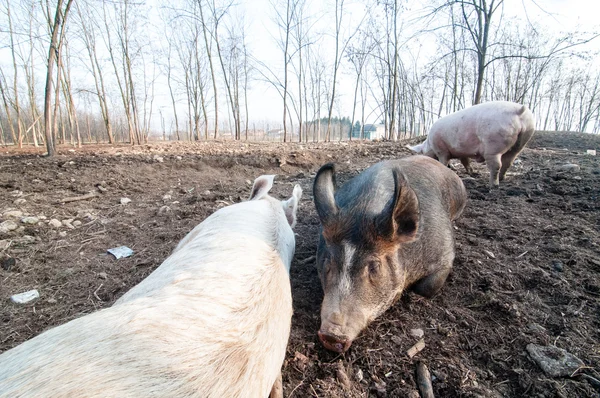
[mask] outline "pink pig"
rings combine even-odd
[[[470,165],[470,157],[479,162],[485,161],[490,172],[490,187],[497,187],[516,157],[531,138],[535,130],[533,113],[524,105],[506,101],[492,101],[467,108],[444,117],[433,124],[425,141],[417,146],[408,147],[413,151],[439,160],[442,164],[447,165],[450,159],[459,158],[469,174],[474,174]]]

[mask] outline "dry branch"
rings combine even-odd
[[[309,263],[317,259],[315,255],[313,255],[301,260],[296,261],[298,265],[304,265]]]
[[[418,353],[425,348],[425,344],[424,339],[421,339],[407,351],[407,355],[411,358],[415,356]]]
[[[433,392],[430,373],[427,368],[426,365],[421,362],[417,364],[416,372],[417,384],[422,398],[434,398],[434,394]]]
[[[64,198],[57,201],[56,202],[57,204],[78,201],[87,200],[99,196],[96,192],[91,192],[89,193],[84,195]]]

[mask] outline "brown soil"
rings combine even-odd
[[[431,370],[436,397],[464,397],[598,397],[600,370],[600,136],[566,133],[537,133],[499,190],[488,192],[486,166],[475,165],[480,177],[470,179],[460,165],[456,166],[470,194],[466,212],[456,224],[457,254],[454,271],[440,294],[431,300],[407,292],[396,305],[367,328],[344,356],[329,352],[318,343],[319,309],[322,294],[314,263],[319,223],[311,198],[312,177],[322,163],[336,161],[340,184],[378,160],[410,155],[399,143],[253,144],[230,142],[156,144],[140,147],[111,147],[93,146],[72,150],[63,147],[54,159],[40,157],[34,149],[0,154],[0,213],[13,209],[47,219],[0,236],[0,353],[52,327],[109,305],[161,264],[182,237],[214,210],[248,197],[251,181],[260,174],[277,174],[274,196],[290,195],[293,184],[300,183],[305,192],[299,212],[296,255],[291,273],[295,313],[284,373],[284,396],[325,397],[410,396],[416,392],[415,368],[422,361]],[[548,378],[524,351],[528,343],[556,345],[579,357],[587,365],[570,378]],[[19,307],[9,303],[8,296],[36,288],[42,296],[34,305]],[[408,332],[417,327],[424,331],[425,348],[411,359],[405,354],[418,340]],[[56,200],[98,191],[97,184],[107,189],[96,198],[57,205]],[[136,251],[132,257],[116,260],[105,251],[124,244]],[[82,223],[76,228],[50,228],[48,219],[74,219]],[[560,171],[557,166],[574,162],[582,167],[577,171]],[[585,149],[597,149],[599,156],[585,155]],[[121,197],[131,198],[131,204],[120,205]],[[13,204],[19,198],[27,200],[22,205]]]

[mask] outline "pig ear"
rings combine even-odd
[[[330,163],[321,167],[316,176],[314,181],[313,188],[314,201],[317,212],[321,221],[325,225],[330,221],[332,217],[336,215],[338,211],[338,207],[335,201],[334,192],[335,194],[335,169],[334,164]]]
[[[408,149],[416,153],[420,153],[422,152],[422,148],[423,144],[419,144],[414,146],[406,145],[406,146]]]
[[[263,175],[255,179],[253,186],[251,194],[248,200],[257,200],[262,198],[266,196],[269,192],[273,185],[275,175]]]
[[[418,228],[419,214],[419,202],[415,193],[409,185],[405,175],[397,170],[393,170],[394,186],[394,196],[392,200],[386,207],[379,217],[377,221],[379,233],[386,238],[398,242],[407,243],[415,240]]]
[[[287,201],[282,201],[282,204],[286,218],[291,228],[294,228],[296,224],[296,216],[298,205],[300,201],[302,194],[302,189],[299,185],[295,185],[292,196]]]

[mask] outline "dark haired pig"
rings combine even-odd
[[[407,158],[377,163],[335,191],[335,173],[333,164],[324,165],[316,175],[313,188],[315,205],[322,224],[322,231],[317,251],[317,267],[324,291],[319,338],[327,349],[339,352],[347,351],[353,341],[366,326],[390,307],[408,287],[420,295],[431,297],[442,287],[452,267],[454,258],[454,240],[451,222],[460,216],[466,204],[466,190],[460,178],[451,170],[429,157],[414,156]]]

